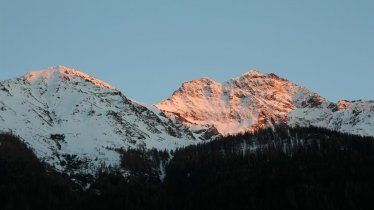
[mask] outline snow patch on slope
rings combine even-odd
[[[342,100],[333,108],[329,107],[315,108],[303,108],[297,109],[289,114],[289,125],[294,126],[314,126],[326,128],[342,132],[359,135],[366,136],[374,136],[374,101],[364,101],[360,100],[351,102],[346,100]]]

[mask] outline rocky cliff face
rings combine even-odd
[[[255,70],[252,70],[237,78],[231,79],[223,83],[216,82],[208,78],[204,78],[183,83],[182,87],[177,90],[170,98],[156,105],[160,109],[165,111],[171,116],[176,116],[183,121],[185,125],[192,127],[196,126],[214,127],[223,135],[230,135],[249,131],[250,132],[266,127],[281,124],[288,124],[292,126],[306,126],[313,125],[361,135],[374,135],[372,107],[373,103],[369,101],[351,103],[347,101],[341,101],[337,104],[330,102],[319,95],[274,74],[263,74]]]
[[[253,131],[264,127],[276,124],[287,123],[288,119],[287,115],[292,111],[299,108],[328,106],[330,103],[319,95],[279,77],[273,74],[263,74],[257,71],[253,70],[237,78],[231,79],[223,83],[216,82],[208,78],[204,78],[187,82],[168,99],[156,105],[160,109],[165,111],[171,115],[176,115],[183,119],[187,126],[214,126],[221,134],[226,135],[249,131]]]

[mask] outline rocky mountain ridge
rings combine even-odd
[[[155,105],[160,109],[168,113],[169,116],[175,116],[180,119],[189,127],[197,126],[213,126],[223,135],[233,135],[245,132],[251,132],[266,127],[281,124],[287,124],[293,126],[317,126],[354,134],[368,136],[374,136],[374,101],[360,101],[350,102],[346,100],[341,100],[337,104],[329,101],[318,94],[293,83],[274,74],[265,74],[252,70],[239,77],[231,79],[223,83],[219,83],[209,78],[203,78],[183,83],[181,87],[169,98]]]
[[[60,171],[68,174],[77,173],[93,174],[102,166],[117,166],[120,158],[119,150],[134,148],[155,148],[161,150],[170,150],[215,139],[221,136],[232,135],[245,132],[251,132],[264,128],[278,125],[301,126],[316,126],[353,134],[368,136],[374,136],[374,101],[348,101],[344,100],[334,103],[327,100],[318,94],[273,74],[264,74],[254,70],[248,72],[239,77],[220,83],[208,78],[203,78],[186,82],[168,99],[154,106],[140,103],[128,98],[113,86],[77,70],[63,66],[58,66],[28,73],[21,77],[0,82],[0,132],[10,132],[22,138],[34,151],[38,157]]]

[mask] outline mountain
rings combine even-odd
[[[120,158],[117,150],[125,148],[143,148],[172,149],[200,142],[218,134],[212,130],[199,129],[192,132],[185,126],[179,122],[166,116],[163,112],[152,106],[143,105],[128,98],[112,86],[93,77],[73,69],[63,66],[59,66],[31,72],[19,78],[7,80],[0,83],[0,131],[13,133],[21,137],[34,151],[39,158],[61,171],[69,173],[93,173],[102,165],[117,165]]]
[[[222,84],[206,78],[186,82],[168,99],[154,106],[140,103],[126,97],[123,93],[112,86],[91,76],[74,69],[63,66],[58,66],[28,73],[21,77],[0,82],[0,132],[9,132],[21,137],[41,160],[55,167],[58,171],[70,174],[93,174],[102,166],[117,166],[120,161],[120,152],[132,148],[140,148],[164,150],[170,150],[228,135],[256,131],[263,128],[284,125],[309,127],[316,126],[353,134],[368,136],[374,136],[374,101],[341,101],[334,103],[311,91],[273,74],[263,74],[254,70],[248,72],[237,78],[230,79]]]
[[[183,83],[181,87],[169,98],[156,105],[156,107],[167,112],[169,116],[174,116],[182,121],[188,127],[199,126],[214,127],[223,135],[233,135],[249,131],[252,132],[265,127],[283,124],[287,124],[293,126],[317,126],[354,134],[370,136],[374,136],[374,101],[357,101],[353,102],[345,101],[341,101],[337,104],[327,100],[320,95],[280,77],[274,74],[265,74],[252,70],[237,78],[231,79],[223,83],[219,83],[207,78],[203,78]]]

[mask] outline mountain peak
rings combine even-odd
[[[201,78],[189,81],[183,83],[184,86],[184,84],[197,83],[202,83],[207,84],[212,83],[216,83],[214,80],[208,77],[203,77]]]
[[[253,69],[254,70],[251,70],[243,74],[242,77],[258,77],[266,75],[262,73],[257,70]]]
[[[90,173],[94,174],[101,164],[116,166],[120,163],[120,155],[115,151],[119,149],[144,147],[148,148],[171,149],[197,143],[212,136],[220,136],[210,129],[202,128],[197,132],[188,130],[188,128],[180,124],[176,119],[167,117],[159,110],[154,107],[139,104],[128,99],[124,94],[105,83],[75,69],[61,65],[27,73],[22,77],[0,82],[0,132],[12,132],[25,139],[39,157],[62,172],[70,172],[71,168],[67,161],[73,161],[78,164],[74,171],[81,173]]]
[[[242,75],[222,83],[211,82],[208,78],[188,82],[183,84],[181,88],[177,91],[168,99],[156,105],[160,109],[184,118],[186,125],[203,125],[213,126],[223,135],[230,135],[250,131],[254,131],[267,126],[274,125],[278,123],[287,123],[287,114],[300,107],[316,107],[325,102],[323,98],[318,95],[291,82],[283,79],[274,74],[264,74],[256,70],[252,70]]]
[[[114,87],[104,82],[78,70],[62,65],[57,65],[59,66],[50,67],[49,68],[40,70],[32,71],[24,75],[23,78],[29,81],[30,82],[34,82],[43,81],[49,83],[60,79],[64,79],[68,80],[75,79],[81,80],[88,81],[95,85],[105,88],[111,89],[115,89]]]
[[[348,108],[350,105],[350,101],[346,100],[339,100],[338,103],[338,110],[340,111],[348,109]]]

